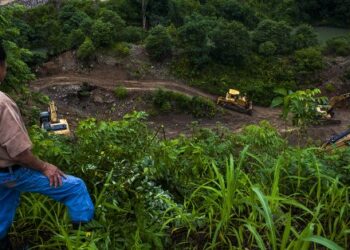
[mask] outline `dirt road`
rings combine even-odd
[[[177,82],[156,80],[144,80],[140,81],[132,80],[119,80],[106,75],[105,77],[85,74],[72,73],[70,74],[63,74],[40,78],[29,85],[35,91],[39,91],[48,95],[58,103],[60,110],[73,122],[73,126],[81,119],[89,117],[95,117],[98,119],[119,119],[126,113],[136,110],[142,110],[149,111],[152,107],[143,100],[140,96],[147,95],[147,92],[161,88],[177,92],[191,96],[201,96],[216,101],[216,96],[210,95],[199,90]],[[164,124],[167,137],[173,137],[180,133],[190,133],[192,122],[196,121],[200,126],[214,128],[219,123],[227,127],[233,131],[238,131],[245,125],[258,123],[262,120],[267,120],[280,131],[293,128],[285,123],[280,117],[281,110],[255,106],[254,111],[252,116],[250,116],[227,110],[212,119],[196,119],[187,114],[158,114],[150,117],[150,125],[156,128]],[[346,110],[337,110],[337,119],[342,120],[342,124],[337,126],[323,126],[312,128],[309,133],[312,138],[324,141],[327,138],[334,134],[345,130],[350,123],[350,112]],[[81,100],[75,95],[77,91],[84,82],[94,87],[91,97],[85,100]],[[117,100],[112,91],[118,86],[124,86],[129,92],[129,98],[126,100]]]

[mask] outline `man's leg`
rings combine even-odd
[[[20,192],[16,190],[9,188],[7,188],[4,184],[0,186],[0,250],[5,249],[3,250],[11,249],[10,241],[9,240],[7,236],[8,231],[11,226],[13,220],[16,212],[16,209],[19,203],[19,200]]]
[[[62,186],[55,188],[50,186],[48,178],[41,173],[37,171],[25,168],[21,168],[15,172],[16,177],[16,184],[15,189],[21,192],[33,192],[42,194],[48,196],[57,201],[61,202],[67,206],[70,217],[73,223],[89,222],[93,218],[94,212],[94,206],[92,202],[86,187],[85,183],[79,178],[72,176],[68,176],[62,179],[63,182]]]

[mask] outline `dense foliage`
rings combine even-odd
[[[193,135],[189,137],[181,136],[171,140],[160,140],[153,131],[148,130],[144,122],[145,113],[134,113],[117,122],[97,122],[92,119],[80,123],[73,140],[47,135],[34,127],[31,132],[37,155],[58,165],[68,173],[78,175],[86,181],[96,205],[96,219],[80,231],[74,231],[71,227],[63,207],[41,196],[31,195],[24,197],[11,233],[13,238],[28,240],[44,249],[60,248],[65,246],[69,249],[152,249],[216,248],[283,249],[287,248],[300,249],[327,247],[332,249],[349,248],[349,165],[350,150],[324,153],[317,148],[291,148],[268,122],[245,127],[240,134],[235,135],[219,125],[215,130],[193,128]]]
[[[318,148],[296,148],[289,145],[268,122],[245,127],[240,134],[233,134],[219,125],[213,130],[193,128],[191,137],[180,136],[171,140],[159,139],[156,132],[147,129],[144,113],[134,113],[117,122],[98,122],[92,119],[81,122],[72,139],[47,135],[35,126],[31,132],[35,154],[59,166],[66,172],[80,176],[86,181],[96,206],[96,219],[80,231],[73,230],[63,206],[33,194],[24,196],[10,235],[20,245],[22,239],[44,249],[222,249],[235,247],[241,249],[304,249],[326,247],[333,249],[350,248],[349,237],[349,169],[350,149],[326,153]],[[76,49],[79,59],[85,62],[94,59],[94,51],[105,50],[123,58],[129,54],[129,43],[145,44],[153,60],[159,61],[172,54],[172,71],[192,84],[214,93],[224,93],[232,86],[248,94],[254,101],[267,106],[276,94],[273,90],[277,86],[294,90],[315,80],[316,74],[323,66],[323,57],[313,29],[302,22],[346,25],[349,5],[348,1],[305,1],[167,0],[163,1],[113,0],[103,2],[90,0],[71,0],[67,1],[54,1],[36,8],[27,9],[17,6],[0,8],[0,37],[9,53],[9,75],[2,88],[19,90],[29,80],[33,79],[30,68],[66,50]],[[157,91],[152,102],[161,113],[185,110],[198,117],[212,116],[217,111],[213,103],[201,98],[191,98],[169,92]],[[313,118],[314,107],[307,106],[317,98],[314,91],[291,92],[284,112],[291,113],[295,125],[306,126]],[[350,54],[349,37],[328,41],[324,53],[346,55]],[[24,108],[31,94],[22,88],[24,101],[16,100]],[[116,89],[115,94],[121,99],[128,93],[122,89]],[[314,7],[323,12],[311,12]],[[38,116],[32,113],[32,120]]]
[[[346,3],[338,3],[330,4],[315,0],[313,4],[304,5],[299,1],[263,1],[210,0],[206,1],[189,0],[183,1],[176,0],[154,1],[123,1],[119,0],[99,1],[66,0],[66,1],[49,1],[49,4],[26,10],[18,6],[3,8],[4,18],[10,18],[17,32],[15,41],[18,47],[31,49],[34,54],[33,59],[28,61],[32,64],[41,63],[48,56],[53,56],[67,50],[78,49],[81,61],[89,61],[95,52],[108,50],[115,56],[125,57],[129,54],[120,45],[126,43],[139,43],[144,44],[151,59],[155,61],[160,61],[172,55],[172,72],[191,84],[216,94],[224,94],[228,87],[237,88],[250,94],[250,98],[255,98],[257,103],[266,105],[274,98],[272,90],[275,86],[297,89],[301,85],[307,85],[318,80],[317,73],[322,63],[321,49],[318,45],[315,32],[311,26],[302,22],[307,21],[312,24],[317,23],[318,18],[308,14],[309,6],[317,6],[337,15],[348,8]],[[344,55],[348,54],[348,40],[341,38],[329,42],[326,52]],[[326,19],[332,24],[333,20],[327,18],[332,14],[324,14]],[[299,61],[304,55],[311,60]],[[253,88],[258,93],[250,93]],[[261,95],[267,98],[256,98]],[[119,53],[112,53],[117,49]]]

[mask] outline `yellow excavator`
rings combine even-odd
[[[321,147],[328,151],[329,151],[335,148],[337,148],[350,147],[350,129],[347,130],[339,134],[333,136],[325,143]]]
[[[229,91],[227,92],[225,97],[218,97],[217,102],[217,104],[225,108],[250,115],[252,115],[253,106],[251,100],[250,102],[246,96],[241,94],[239,90],[233,89],[229,89]]]
[[[48,111],[42,112],[40,114],[40,123],[42,128],[50,133],[67,136],[71,136],[71,132],[69,128],[69,125],[66,119],[59,119],[57,113],[57,108],[53,100],[49,104],[49,106]]]
[[[334,108],[342,102],[348,99],[350,99],[350,93],[346,93],[344,94],[332,97],[329,101],[329,103],[325,105],[319,105],[316,107],[317,115],[318,113],[320,123],[325,125],[325,124],[329,125],[334,124],[339,124],[342,122],[339,120],[335,120],[334,117]]]

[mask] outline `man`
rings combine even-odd
[[[7,249],[11,249],[10,243],[7,234],[15,215],[16,209],[19,203],[19,197],[21,192],[33,192],[42,194],[50,197],[55,200],[63,203],[67,206],[70,217],[73,223],[77,225],[88,222],[92,219],[94,212],[94,207],[84,182],[80,179],[73,176],[66,175],[57,167],[47,162],[42,161],[34,156],[31,151],[32,144],[17,106],[7,95],[0,91],[0,250]],[[0,82],[3,81],[6,75],[6,54],[4,49],[0,42]]]

